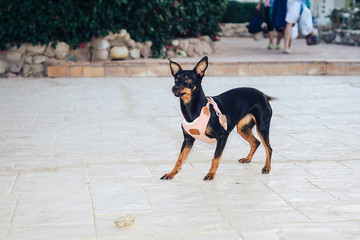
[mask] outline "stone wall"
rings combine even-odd
[[[220,25],[221,31],[221,36],[230,37],[249,37],[253,35],[249,33],[247,27],[246,29],[246,25],[249,23],[223,23]]]
[[[14,77],[18,76],[29,77],[45,77],[48,75],[46,71],[48,66],[53,66],[68,65],[72,63],[77,63],[81,62],[85,64],[90,62],[94,62],[98,63],[115,60],[129,60],[134,59],[147,58],[152,55],[151,47],[153,42],[148,41],[143,43],[134,41],[126,30],[122,30],[118,33],[113,33],[101,38],[94,38],[90,41],[82,44],[76,49],[71,49],[67,43],[59,42],[54,48],[52,44],[46,45],[40,45],[34,46],[29,43],[25,43],[18,47],[10,47],[5,51],[0,52],[0,77]],[[212,53],[214,48],[214,44],[208,36],[203,36],[199,38],[177,39],[173,40],[171,45],[167,45],[162,50],[169,58],[178,57],[190,57],[207,55]]]
[[[320,34],[321,40],[327,43],[333,43],[347,45],[356,46],[360,46],[360,30],[345,30],[337,29],[337,30],[326,32],[321,32]]]

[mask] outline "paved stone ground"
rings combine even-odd
[[[206,77],[203,82],[207,95],[215,95],[227,89],[240,86],[253,86],[278,99],[272,103],[274,113],[271,131],[271,141],[274,152],[271,174],[265,175],[260,174],[266,154],[261,146],[256,153],[252,163],[240,164],[237,160],[248,153],[250,147],[235,131],[231,134],[214,181],[206,182],[202,180],[210,166],[214,146],[197,142],[179,175],[172,181],[158,180],[162,175],[172,169],[178,154],[182,140],[180,128],[181,117],[178,100],[169,92],[173,82],[170,77],[164,78],[120,79],[116,78],[94,79],[0,79],[0,239],[62,239],[247,239],[358,239],[360,232],[360,150],[358,141],[360,134],[359,77],[299,76],[284,76],[280,77],[244,77],[224,78]],[[135,222],[131,227],[118,229],[113,222],[117,217],[130,213],[135,214]]]

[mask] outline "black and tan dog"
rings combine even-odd
[[[252,130],[255,124],[258,133],[266,151],[266,161],[261,173],[268,174],[271,168],[271,162],[272,148],[270,147],[269,136],[270,121],[272,116],[272,110],[269,102],[272,98],[253,88],[238,88],[230,90],[212,98],[207,98],[205,95],[201,85],[205,72],[208,66],[208,59],[206,56],[199,61],[193,70],[183,70],[179,64],[169,60],[170,64],[171,72],[175,79],[175,84],[172,89],[175,96],[180,98],[180,104],[183,117],[182,127],[184,138],[180,154],[173,170],[160,178],[164,180],[172,179],[178,172],[181,168],[184,161],[188,155],[196,139],[211,143],[216,143],[216,148],[210,170],[203,180],[210,180],[214,179],[228,136],[236,125],[237,131],[245,140],[249,142],[251,148],[248,156],[239,160],[242,163],[249,163],[260,143],[254,136]]]

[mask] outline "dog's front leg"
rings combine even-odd
[[[216,172],[219,165],[219,162],[224,149],[227,141],[228,135],[224,135],[217,139],[217,144],[214,156],[212,160],[211,168],[210,169],[208,173],[204,178],[203,180],[205,181],[208,180],[213,180],[215,177]]]
[[[190,152],[195,141],[195,138],[184,132],[184,140],[181,148],[181,152],[175,165],[173,169],[170,173],[166,174],[159,179],[163,180],[167,180],[171,179],[178,173],[181,168],[184,161],[187,157]]]

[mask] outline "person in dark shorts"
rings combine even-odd
[[[286,26],[286,21],[285,21],[287,10],[287,0],[273,0],[272,5],[272,16],[271,16],[273,28],[275,28],[277,35],[276,49],[279,50],[281,49],[280,43],[283,36],[284,30]]]
[[[269,43],[267,48],[270,50],[274,49],[274,30],[271,19],[271,0],[265,0],[264,4],[265,22],[267,25],[267,31],[269,39]]]

